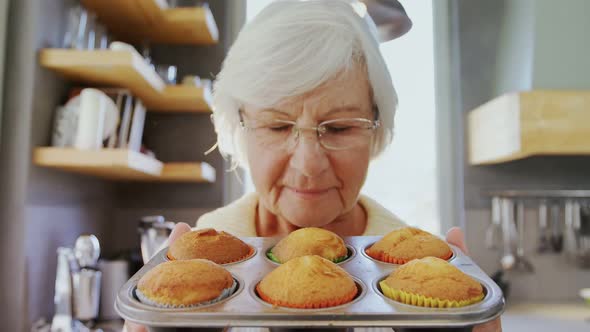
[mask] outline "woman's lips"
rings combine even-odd
[[[319,197],[327,193],[330,189],[300,189],[288,187],[285,187],[298,197],[306,199],[314,199]]]

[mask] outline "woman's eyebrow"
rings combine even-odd
[[[272,115],[281,114],[287,116],[291,116],[291,114],[285,111],[280,110],[271,108],[269,109],[263,109],[258,112],[261,113],[266,113]]]
[[[334,114],[350,112],[362,112],[361,108],[355,105],[349,105],[345,106],[341,106],[335,107],[331,109],[323,115],[325,116],[329,116]]]

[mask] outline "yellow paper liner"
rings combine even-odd
[[[365,250],[366,254],[373,259],[388,263],[397,264],[404,264],[416,258],[409,259],[397,258],[389,255],[389,254],[381,252],[377,253],[374,253],[370,252],[369,248]],[[453,254],[452,250],[448,250],[450,251],[444,256],[436,257],[441,259],[446,260],[450,259],[453,255]]]
[[[216,262],[214,263],[221,264],[227,264],[239,262],[247,259],[254,255],[255,251],[255,250],[252,246],[248,245],[249,249],[250,249],[248,253],[248,254],[237,259],[224,262]],[[172,261],[177,259],[171,255],[169,251],[168,251],[166,255],[167,258]]]
[[[471,299],[463,300],[459,301],[434,298],[391,288],[383,280],[379,284],[383,294],[389,298],[402,303],[421,307],[440,308],[456,308],[465,306],[479,302],[484,298],[484,293]]]
[[[273,305],[291,308],[304,309],[317,309],[338,306],[350,302],[356,296],[358,292],[358,288],[356,286],[354,291],[340,298],[321,301],[322,302],[310,303],[306,303],[300,304],[291,303],[280,300],[274,300],[269,296],[263,293],[260,289],[259,283],[256,287],[256,290],[258,294],[264,301]]]

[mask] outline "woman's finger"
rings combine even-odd
[[[147,332],[147,331],[146,327],[138,324],[127,321],[126,321],[122,332]]]
[[[491,321],[480,325],[474,326],[472,331],[475,332],[501,332],[502,330],[501,321],[500,317],[497,318]]]
[[[171,244],[182,235],[187,232],[191,231],[191,227],[187,224],[182,222],[176,224],[169,237],[168,242],[170,244]]]
[[[447,242],[458,247],[467,255],[469,255],[469,251],[467,248],[463,231],[458,227],[452,227],[447,233],[446,238]]]

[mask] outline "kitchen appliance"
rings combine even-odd
[[[158,252],[165,243],[174,228],[174,222],[166,221],[164,217],[159,215],[154,216],[146,216],[141,218],[138,230],[140,235],[142,259],[146,263]]]
[[[129,278],[129,261],[122,259],[112,259],[114,260],[101,259],[98,264],[99,269],[102,274],[100,301],[100,309],[99,314],[100,320],[110,320],[119,319],[120,317],[115,310],[114,307],[116,296],[119,290]]]
[[[289,309],[270,305],[259,298],[255,290],[256,284],[278,265],[268,259],[266,253],[280,240],[276,238],[247,237],[241,239],[256,249],[256,253],[249,259],[239,262],[223,265],[232,274],[238,285],[234,294],[218,303],[187,309],[169,309],[152,307],[139,302],[135,294],[136,287],[140,278],[157,265],[168,260],[166,256],[167,248],[162,249],[137,273],[119,291],[115,307],[123,318],[147,326],[150,332],[185,331],[199,331],[204,327],[221,329],[230,326],[254,327],[263,326],[274,328],[346,328],[357,326],[370,327],[388,327],[437,328],[441,327],[457,329],[489,321],[500,315],[504,307],[504,300],[500,288],[467,256],[456,247],[452,246],[454,254],[449,262],[481,283],[485,290],[485,297],[481,302],[460,308],[437,309],[412,306],[396,302],[385,297],[381,292],[379,282],[396,269],[399,265],[380,262],[371,258],[365,253],[365,249],[380,239],[380,236],[356,236],[343,238],[348,248],[350,258],[338,264],[352,276],[359,288],[359,295],[351,302],[341,306],[319,309]]]
[[[98,317],[100,295],[101,272],[96,269],[98,257],[100,256],[100,245],[95,235],[82,235],[76,240],[74,248],[64,247],[57,248],[58,258],[54,295],[55,312],[50,329],[53,332],[68,332],[91,331],[89,327],[93,325]]]

